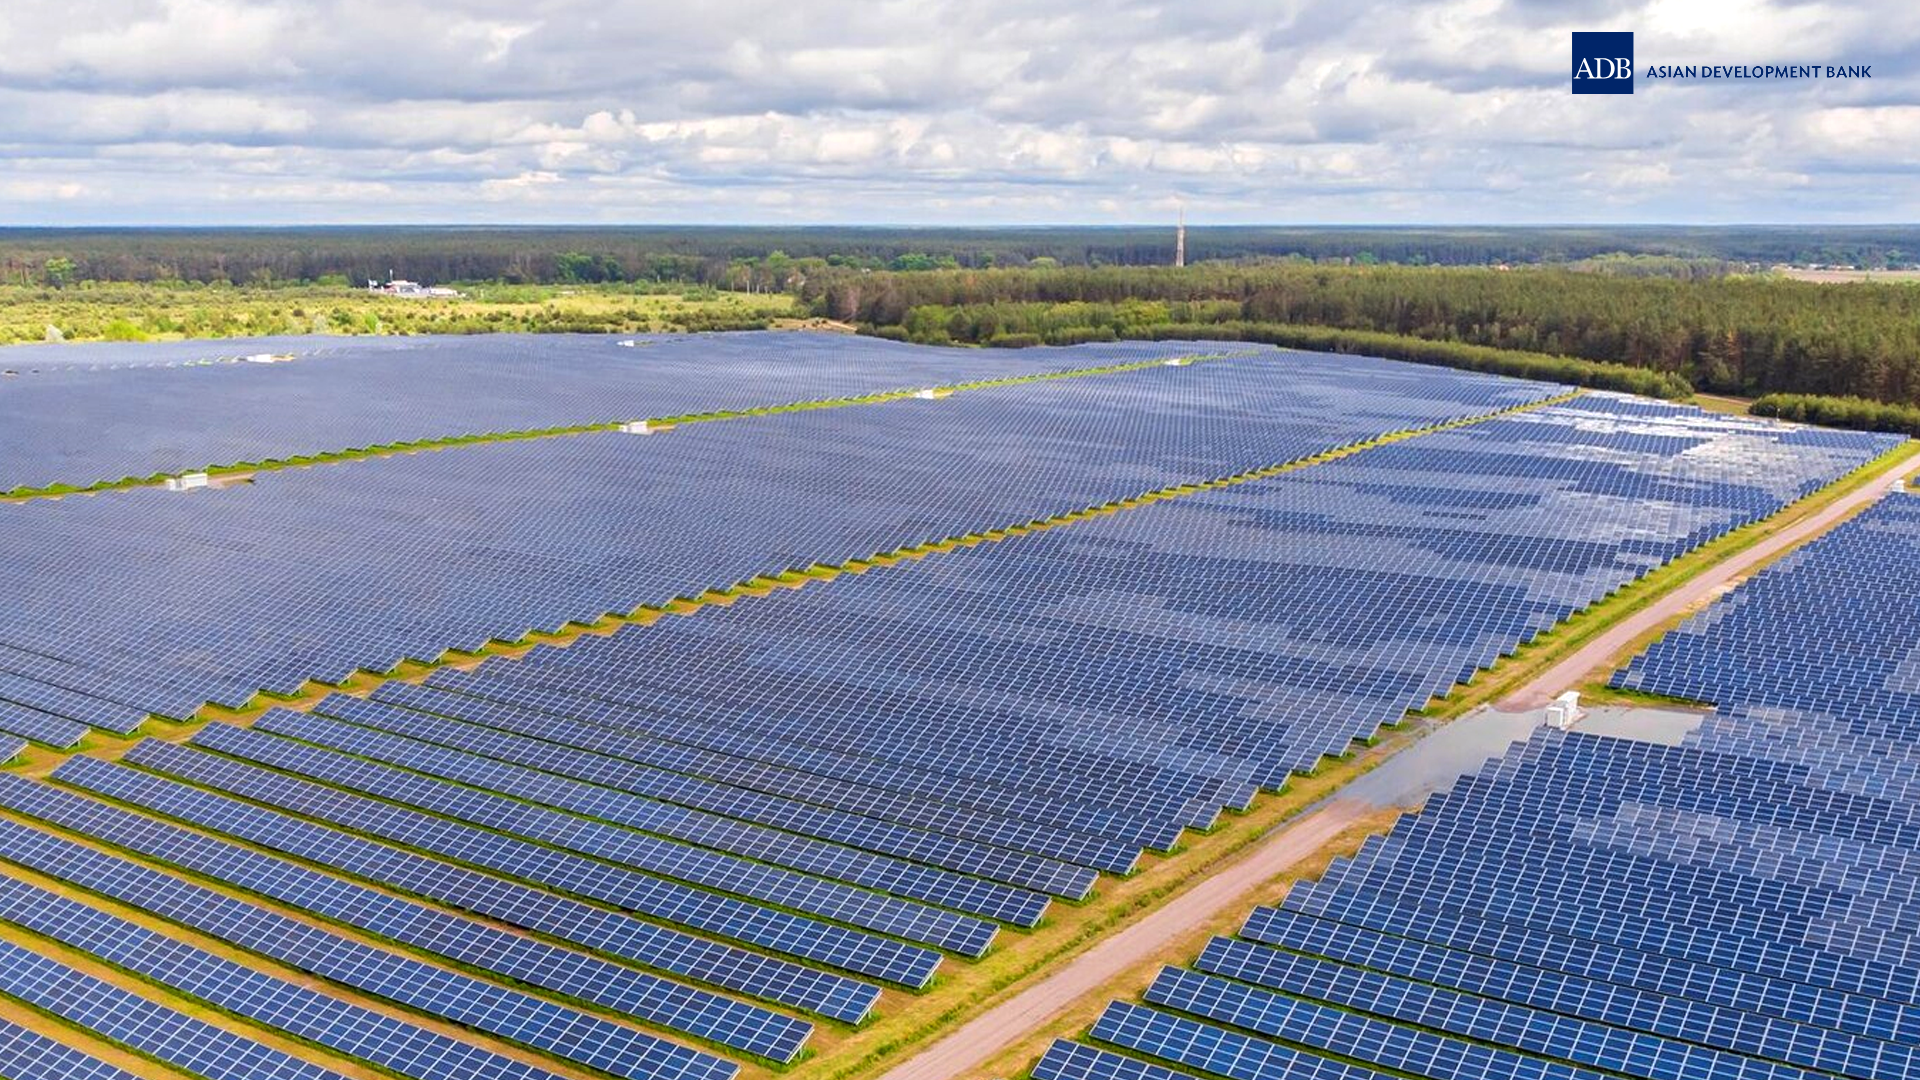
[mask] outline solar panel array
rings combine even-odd
[[[1543,730],[1311,883],[1296,886],[1279,906],[1257,910],[1235,938],[1215,938],[1190,969],[1165,969],[1139,1004],[1114,1003],[1082,1043],[1056,1043],[1034,1071],[1038,1080],[1168,1077],[1194,1072],[1223,1076],[1599,1077],[1904,1078],[1920,1074],[1920,893],[1920,819],[1915,815],[1920,691],[1920,496],[1894,493],[1854,520],[1763,572],[1657,643],[1614,678],[1614,684],[1718,705],[1682,747]]]
[[[409,349],[433,340],[459,340],[451,336],[406,336],[394,335],[359,337],[319,335],[272,335],[263,336],[148,342],[123,342],[101,341],[29,343],[0,347],[0,372],[16,378],[77,369],[198,366],[245,363],[248,358],[323,356],[340,349],[361,351]]]
[[[738,1060],[794,1061],[817,1025],[860,1022],[890,988],[915,989],[1115,872],[1403,713],[1609,589],[1868,460],[1890,440],[1773,426],[1608,395],[1591,395],[1244,483],[728,606],[320,703],[133,746],[114,761],[71,756],[45,782],[0,774],[0,921],[177,995],[402,1076],[536,1076],[540,1060],[622,1076],[732,1077]],[[250,487],[181,497],[151,491],[0,507],[0,537],[26,566],[0,566],[0,731],[68,746],[91,726],[129,733],[144,718],[395,663],[774,573],[1033,520],[1543,399],[1559,388],[1355,358],[1272,353],[1258,357],[688,428],[660,439],[594,435],[275,474]],[[138,1044],[119,1016],[162,1007],[118,1000],[74,1022],[156,1057],[203,1052],[213,1041]],[[1268,1072],[1312,1059],[1239,1039],[1195,1054],[1257,1054]],[[1136,1040],[1180,1036],[1153,1015],[1115,1021]],[[261,1058],[255,1076],[297,1076],[292,1060]],[[1229,995],[1212,1007],[1251,1017],[1264,1005]],[[39,1005],[30,982],[0,982],[0,994]],[[1460,1075],[1505,1059],[1462,1056]]]
[[[1907,494],[1886,497],[1850,525],[1792,554],[1708,610],[1688,620],[1614,678],[1617,687],[1753,709],[1835,714],[1860,733],[1899,734],[1892,726],[1920,714],[1920,657],[1912,649],[1920,640],[1920,605],[1912,601],[1920,589],[1920,497]]]
[[[159,346],[73,346],[25,349],[17,359],[0,349],[0,368],[35,367],[0,384],[0,492],[61,483],[76,486],[404,442],[726,411],[1184,356],[1267,350],[1263,347],[1184,342],[1136,342],[1023,350],[937,349],[842,335],[755,332],[692,336],[519,335],[274,339],[243,343],[185,342]],[[292,356],[286,363],[139,363],[155,355],[175,357]]]
[[[0,565],[0,670],[97,695],[106,724],[124,724],[127,710],[179,716],[206,701],[240,706],[261,689],[293,693],[311,677],[327,681],[486,644],[823,562],[832,563],[1100,505],[1155,489],[1291,460],[1402,428],[1440,422],[1539,399],[1557,388],[1374,360],[1274,353],[1269,356],[971,392],[943,401],[914,400],[697,425],[659,438],[599,433],[268,474],[253,486],[187,495],[144,489],[93,497],[0,506],[0,544],[22,556]]]
[[[369,700],[337,694],[306,714],[275,710],[248,729],[211,724],[186,746],[145,741],[117,765],[76,757],[53,774],[62,784],[309,863],[316,878],[294,892],[270,856],[182,851],[189,833],[76,797],[0,792],[0,805],[322,915],[345,908],[316,892],[335,874],[508,921],[533,932],[727,992],[848,1021],[865,1015],[882,985],[925,986],[945,952],[978,956],[1002,922],[1032,926],[1051,896],[1084,897],[1100,870],[1117,872],[1327,752],[1337,752],[1534,631],[1662,560],[1767,510],[1871,456],[1881,440],[1740,425],[1679,411],[1649,421],[1638,403],[1600,396],[1434,435],[1291,473],[756,601],[377,689]],[[649,1004],[651,1022],[766,1056],[789,1056],[803,1039],[762,1008],[740,1035],[717,1036],[706,1015]],[[1792,446],[1764,470],[1748,470],[1720,443],[1764,437]],[[643,990],[687,995],[693,988],[663,981]],[[694,956],[689,932],[720,938]],[[1328,633],[1336,609],[1348,636]]]

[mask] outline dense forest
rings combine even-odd
[[[1920,404],[1920,288],[1876,285],[1825,285],[1749,277],[1691,280],[1605,275],[1562,269],[1356,267],[1284,264],[1209,264],[1185,269],[1113,267],[877,274],[848,270],[814,273],[798,289],[818,313],[929,342],[1016,343],[1028,336],[1047,342],[1154,336],[1156,327],[1186,324],[1315,326],[1617,363],[1675,376],[1704,391],[1749,396],[1778,392],[1847,395],[1903,404]]]
[[[640,281],[670,281],[738,288],[783,288],[794,272],[829,265],[871,270],[1008,267],[1167,265],[1173,259],[1174,229],[1166,225],[1117,227],[879,228],[834,227],[430,228],[369,227],[257,229],[0,229],[0,284],[91,281],[268,284],[276,282],[360,283],[389,275],[430,282],[494,281],[517,284]],[[1299,228],[1232,226],[1189,229],[1189,261],[1293,258],[1307,261],[1470,266],[1575,263],[1606,271],[1678,273],[1785,263],[1904,268],[1920,261],[1920,227],[1611,227]]]
[[[168,335],[214,326],[357,325],[370,315],[345,301],[351,287],[391,276],[464,286],[472,309],[370,316],[384,329],[586,328],[597,319],[622,327],[763,325],[775,307],[733,310],[714,301],[741,294],[775,305],[794,295],[812,313],[905,341],[1006,346],[1157,337],[1240,339],[1373,354],[1672,397],[1699,391],[1768,399],[1777,414],[1858,426],[1911,427],[1910,414],[1871,406],[1920,407],[1920,285],[1807,283],[1756,272],[1779,263],[1901,269],[1920,259],[1920,226],[1690,228],[1651,226],[1608,228],[1196,228],[1188,231],[1189,267],[1171,268],[1173,230],[1164,227],[933,229],[820,227],[124,229],[0,229],[0,285],[16,315],[8,339],[31,340],[63,334]],[[500,290],[559,288],[573,306],[512,307]],[[618,299],[620,294],[707,298],[674,312]]]

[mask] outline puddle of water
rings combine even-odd
[[[1358,799],[1376,807],[1414,808],[1423,803],[1428,795],[1451,786],[1457,778],[1477,771],[1488,759],[1499,756],[1513,743],[1527,738],[1541,723],[1541,711],[1508,714],[1484,707],[1456,719],[1391,757],[1387,762],[1341,789],[1340,797]]]
[[[1355,799],[1377,808],[1417,808],[1429,795],[1449,788],[1460,778],[1477,772],[1489,759],[1501,756],[1514,743],[1530,737],[1542,724],[1544,709],[1507,713],[1484,706],[1445,725],[1389,759],[1386,763],[1342,788],[1338,797]],[[1591,706],[1573,730],[1581,733],[1679,746],[1706,716],[1703,711],[1641,707]]]
[[[1627,739],[1678,747],[1703,721],[1707,713],[1702,710],[1615,706],[1591,706],[1574,730],[1588,734]]]

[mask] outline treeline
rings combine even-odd
[[[1858,430],[1899,433],[1920,437],[1920,407],[1869,400],[1857,397],[1837,397],[1797,394],[1771,394],[1754,401],[1749,410],[1752,414],[1792,421]]]
[[[1135,325],[1122,333],[1110,328],[1068,327],[1043,334],[1032,332],[1002,332],[984,342],[987,346],[1016,348],[1043,345],[1065,345],[1130,339],[1248,341],[1312,351],[1354,354],[1672,399],[1686,398],[1695,391],[1685,380],[1676,375],[1620,365],[1451,342],[1430,341],[1369,331],[1347,331],[1324,327],[1238,322],[1176,322]],[[864,332],[903,341],[913,339],[904,327],[862,327]]]
[[[27,229],[0,229],[0,284],[49,283],[48,264],[61,259],[75,281],[232,283],[324,282],[359,284],[389,275],[430,282],[489,281],[520,283],[668,281],[759,288],[774,276],[755,269],[776,252],[788,261],[873,271],[1042,266],[1165,266],[1173,260],[1174,230],[1166,224],[1109,228],[601,227],[545,228]],[[1593,268],[1616,273],[1712,273],[1717,268],[1785,263],[1904,268],[1920,260],[1920,227],[1616,227],[1298,228],[1232,226],[1189,229],[1189,261],[1291,259],[1312,262],[1461,266],[1557,264],[1624,256],[1637,261],[1596,263]]]
[[[573,230],[337,229],[118,230],[0,230],[0,284],[66,284],[72,282],[270,286],[311,284],[357,286],[391,277],[434,283],[487,281],[514,284],[645,282],[721,285],[731,260],[668,241]]]
[[[797,291],[819,314],[878,327],[897,327],[910,341],[988,343],[1001,336],[1029,334],[1050,342],[1109,332],[1120,337],[1149,336],[1173,324],[1325,327],[1621,365],[1671,377],[1708,392],[1746,396],[1788,392],[1853,397],[1920,405],[1920,288],[1874,285],[1833,286],[1763,278],[1685,280],[1598,274],[1548,268],[1516,270],[1209,264],[1186,268],[1076,268],[887,274],[826,272],[810,275]]]

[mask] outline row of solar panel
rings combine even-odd
[[[212,1080],[344,1080],[338,1074],[151,1001],[108,982],[10,942],[0,941],[0,993],[170,1064]],[[59,1052],[31,1039],[0,1045],[0,1061],[17,1070],[15,1080],[39,1080],[44,1074],[26,1070],[43,1062],[77,1070],[75,1076],[126,1076],[123,1072],[76,1051]]]
[[[55,779],[141,809],[292,856],[330,872],[340,872],[443,905],[484,915],[666,972],[849,1021],[862,1019],[878,995],[873,987],[844,977],[764,956],[636,919],[632,916],[360,838],[154,775],[85,758],[74,758],[55,771]],[[142,814],[108,812],[86,801],[54,805],[64,816],[55,823],[170,862],[181,857],[178,829],[159,830]],[[257,891],[255,881],[235,879],[234,883]],[[660,984],[660,993],[678,993],[671,985]]]

